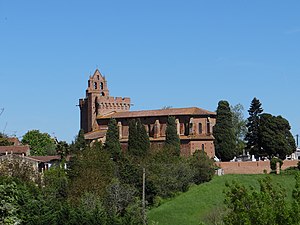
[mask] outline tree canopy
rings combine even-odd
[[[232,113],[230,109],[229,104],[227,101],[221,100],[223,101],[219,101],[217,110],[216,121],[216,125],[215,125],[213,130],[213,134],[215,138],[214,142],[215,146],[215,150],[217,157],[223,161],[228,161],[232,159],[236,154],[236,150],[235,137],[232,118]]]
[[[26,145],[26,144],[30,145],[30,154],[33,155],[41,155],[39,156],[45,155],[49,155],[46,153],[51,152],[53,152],[53,148],[55,151],[55,142],[48,133],[42,133],[38,130],[30,130],[32,131],[28,131],[23,137],[22,140],[22,144]]]
[[[263,113],[265,114],[261,114],[260,121],[259,131],[261,151],[260,149],[260,155],[266,155],[271,157],[273,156],[277,156],[282,159],[285,159],[287,155],[289,155],[296,150],[296,146],[294,138],[290,131],[291,128],[287,120],[280,116],[273,116],[270,114]]]

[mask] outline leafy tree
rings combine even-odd
[[[236,154],[236,148],[235,137],[232,119],[232,113],[230,110],[229,104],[227,101],[221,100],[223,101],[219,101],[217,110],[216,123],[213,130],[213,134],[215,138],[214,142],[216,154],[218,158],[219,158],[223,161],[228,161],[232,159]]]
[[[225,216],[224,221],[225,224],[235,225],[246,224],[250,225],[259,224],[271,225],[276,224],[281,225],[298,224],[298,221],[293,221],[293,217],[294,213],[291,209],[290,205],[286,202],[286,193],[284,189],[278,184],[274,185],[271,181],[271,177],[267,177],[264,179],[259,181],[260,185],[260,191],[256,191],[254,188],[248,189],[244,186],[234,181],[232,184],[226,184],[229,189],[226,193],[225,203],[229,210],[227,215]]]
[[[286,159],[286,155],[289,155],[296,150],[296,146],[294,138],[290,131],[291,128],[287,120],[280,116],[274,116],[265,113],[261,115],[260,120],[259,132],[260,138],[261,154],[267,155],[271,157],[273,156],[277,156],[282,159]]]
[[[107,152],[109,152],[114,161],[116,161],[120,158],[121,152],[121,147],[119,139],[119,133],[116,120],[113,118],[111,118],[108,125],[108,129],[106,135],[106,139],[105,143],[104,148]]]
[[[244,108],[243,105],[239,104],[230,107],[232,113],[233,127],[235,136],[236,148],[236,152],[240,155],[245,147],[245,141],[244,143],[245,136],[247,132],[247,128],[246,126],[247,122],[244,118],[243,113]]]
[[[6,146],[13,145],[13,143],[9,141],[7,136],[5,134],[1,133],[0,134],[0,146]]]
[[[68,171],[68,176],[70,179],[70,185],[69,192],[70,198],[76,202],[83,196],[86,192],[94,194],[100,197],[103,197],[105,193],[105,189],[109,184],[114,176],[114,165],[112,160],[110,154],[99,147],[99,145],[95,145],[90,148],[88,147],[82,151],[72,158],[72,162]]]
[[[55,143],[54,141],[48,133],[42,133],[38,130],[30,130],[32,131],[28,131],[23,137],[22,140],[22,144],[26,145],[26,144],[30,145],[30,154],[33,155],[46,155],[47,149],[52,148],[56,149],[55,148]]]
[[[215,172],[214,165],[214,160],[210,159],[207,155],[205,151],[201,150],[196,150],[190,160],[190,164],[194,171],[193,180],[193,181],[195,184],[199,184],[205,182],[207,182],[211,180]]]
[[[261,148],[260,143],[259,126],[260,120],[260,116],[263,111],[260,101],[256,98],[253,98],[252,102],[251,103],[249,111],[248,109],[249,115],[247,125],[247,133],[245,139],[247,143],[246,145],[246,149],[252,154],[257,156],[261,154],[260,151]]]
[[[70,152],[70,148],[68,144],[69,143],[67,143],[64,141],[59,141],[56,147],[56,148],[57,155],[58,153],[61,157],[61,159],[65,159],[65,158]]]
[[[176,125],[175,118],[174,116],[169,116],[167,121],[166,134],[165,146],[174,150],[175,154],[175,155],[179,156],[180,154],[180,139],[177,133],[177,129]]]

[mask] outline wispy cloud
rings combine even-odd
[[[284,33],[288,35],[295,34],[296,33],[300,33],[300,28],[295,28],[287,30],[284,32]]]

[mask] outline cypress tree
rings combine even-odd
[[[247,119],[248,121],[246,125],[247,127],[247,131],[245,139],[247,143],[246,145],[246,149],[251,153],[249,154],[257,155],[261,155],[260,150],[261,149],[260,142],[259,126],[260,122],[260,116],[263,111],[260,101],[256,98],[253,98],[252,102],[251,103],[249,111],[248,109],[249,114],[249,118]]]
[[[174,150],[175,151],[175,155],[180,155],[180,139],[177,133],[175,118],[174,116],[169,116],[167,121],[166,134],[165,146]]]
[[[129,128],[128,145],[128,153],[131,155],[137,155],[138,149],[139,148],[138,143],[138,137],[137,124],[135,119],[133,119],[129,121]]]
[[[217,111],[216,121],[216,125],[214,126],[213,133],[215,139],[214,141],[215,149],[217,157],[223,161],[228,161],[232,159],[235,155],[235,137],[232,119],[232,114],[230,110],[229,104],[227,101],[221,100],[223,101],[219,101]]]
[[[140,119],[137,120],[137,125],[138,141],[138,147],[140,151],[140,155],[143,156],[144,156],[149,152],[150,148],[150,142],[149,137],[146,130],[144,125],[142,124]]]
[[[114,161],[116,161],[120,158],[121,152],[121,147],[119,139],[119,133],[116,120],[113,118],[111,118],[108,124],[108,129],[106,135],[106,139],[104,147],[104,149],[110,153]]]

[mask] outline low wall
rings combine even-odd
[[[247,161],[245,162],[216,162],[216,165],[222,168],[225,175],[226,174],[263,174],[265,170],[268,173],[272,172],[271,171],[270,165],[270,161]],[[298,160],[284,160],[281,169],[284,170],[287,168],[297,166]]]

